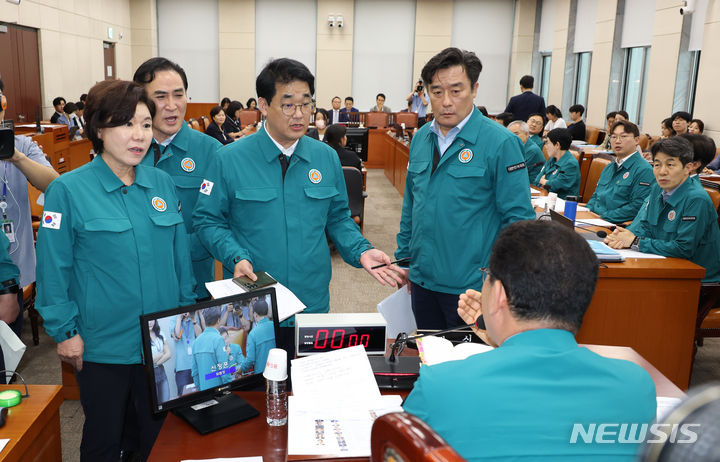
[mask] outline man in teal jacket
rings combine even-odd
[[[637,150],[639,135],[638,127],[633,123],[625,120],[621,120],[613,125],[610,140],[611,145],[616,155],[615,161],[609,164],[603,169],[595,190],[587,205],[590,210],[596,213],[606,220],[613,223],[621,223],[633,220],[651,189],[651,185],[655,184],[655,179],[650,165]]]
[[[643,252],[659,254],[668,257],[685,258],[705,268],[705,276],[702,282],[720,282],[720,230],[718,226],[718,216],[710,198],[699,182],[689,178],[693,160],[692,145],[684,138],[678,136],[657,141],[651,148],[653,159],[653,170],[657,181],[632,224],[625,229],[619,227],[605,239],[612,248],[630,248]]]
[[[144,86],[148,95],[156,105],[156,113],[153,119],[153,130],[154,140],[150,150],[143,160],[143,164],[160,168],[171,176],[176,186],[181,205],[181,211],[190,241],[190,249],[193,270],[197,285],[195,291],[200,299],[209,297],[204,283],[215,280],[213,258],[193,232],[192,213],[198,198],[200,187],[217,149],[223,146],[217,140],[187,126],[184,120],[187,106],[187,90],[188,84],[185,72],[178,64],[161,57],[155,57],[144,62],[135,72],[134,81]]]
[[[653,380],[643,368],[628,361],[602,357],[577,344],[575,337],[594,292],[598,271],[597,259],[585,240],[573,231],[551,222],[528,221],[512,224],[505,228],[495,243],[481,294],[471,289],[461,296],[458,311],[466,323],[474,323],[481,314],[488,332],[475,331],[498,348],[462,360],[421,367],[419,378],[403,405],[405,410],[420,417],[468,461],[494,460],[573,461],[591,460],[634,461],[639,448],[638,442],[632,442],[633,436],[641,432],[639,425],[652,423],[656,413],[656,394]],[[604,424],[617,433],[592,433],[588,441],[580,435]],[[632,434],[623,429],[635,424]],[[609,442],[598,444],[595,437]]]
[[[221,313],[220,307],[214,306],[202,311],[206,326],[202,333],[198,336],[192,344],[192,362],[191,371],[194,384],[198,390],[206,390],[232,381],[236,368],[230,364],[225,340],[218,330]]]
[[[474,53],[448,48],[429,60],[422,70],[422,80],[427,84],[435,120],[419,129],[411,144],[400,228],[397,238],[396,259],[410,258],[409,271],[403,271],[403,276],[410,281],[413,310],[418,328],[441,329],[463,324],[456,311],[458,295],[469,287],[480,288],[483,276],[477,269],[487,263],[492,244],[502,228],[512,222],[536,218],[531,203],[521,141],[500,125],[483,116],[473,105],[482,64]]]
[[[529,142],[529,127],[527,123],[519,120],[510,123],[507,128],[513,133],[520,138],[523,144],[523,154],[530,184],[535,179],[545,162],[545,158],[541,149],[532,141]]]
[[[220,150],[200,188],[200,194],[193,217],[195,231],[201,241],[223,265],[226,277],[245,275],[256,281],[255,269],[266,271],[296,294],[307,307],[306,312],[327,312],[329,308],[329,283],[331,275],[331,264],[326,231],[345,261],[357,267],[362,266],[380,282],[394,285],[399,278],[392,270],[394,266],[371,269],[380,264],[390,265],[390,259],[385,253],[373,248],[350,217],[344,178],[338,156],[331,147],[305,136],[313,108],[314,77],[303,64],[291,59],[282,58],[270,62],[257,78],[258,109],[266,116],[266,123],[257,133],[234,142]]]
[[[20,332],[13,328],[18,324],[17,319],[20,313],[18,295],[20,289],[18,284],[19,276],[19,270],[10,257],[8,250],[10,243],[4,232],[0,234],[0,321],[6,322],[15,332],[19,336]],[[0,344],[0,370],[5,370],[4,356]],[[0,376],[0,384],[5,384],[7,381],[7,375],[3,372]]]
[[[564,199],[568,196],[578,196],[581,180],[581,176],[578,162],[572,153],[568,150],[572,142],[572,138],[569,131],[563,128],[557,128],[550,131],[547,135],[547,141],[545,144],[549,158],[536,177],[534,183],[537,187],[542,187],[548,191],[557,193],[559,198]]]
[[[246,356],[240,360],[240,368],[243,373],[253,369],[255,374],[263,373],[270,349],[275,348],[275,340],[273,323],[268,317],[268,303],[264,300],[259,300],[254,304],[253,309],[255,325],[248,335],[246,346]]]

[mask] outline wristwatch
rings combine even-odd
[[[640,236],[636,236],[632,243],[630,247],[631,250],[635,251],[639,251],[639,243],[641,239],[641,237]]]
[[[8,280],[0,282],[0,295],[11,293],[16,294],[19,292],[19,285],[16,279],[14,278]]]

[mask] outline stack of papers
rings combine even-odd
[[[595,253],[598,259],[602,262],[621,262],[625,260],[625,257],[619,252],[611,248],[602,242],[594,240],[589,240],[587,241],[591,248]]]
[[[465,342],[454,345],[451,341],[441,337],[432,336],[428,336],[417,339],[418,350],[423,364],[429,365],[433,365],[448,361],[457,360],[461,360],[473,355],[493,350],[494,348],[490,346],[478,343]]]
[[[364,348],[360,345],[352,347],[293,360],[291,369],[293,394],[289,399],[288,432],[288,455],[318,455],[340,457],[369,457],[371,428],[375,418],[390,412],[402,412],[400,395],[381,396]]]

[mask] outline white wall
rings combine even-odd
[[[176,62],[185,70],[188,80],[188,97],[191,102],[219,102],[219,67],[218,63],[219,49],[218,5],[217,0],[203,1],[201,9],[196,0],[157,0],[158,22],[158,54]]]
[[[405,99],[412,86],[414,36],[415,32],[415,0],[363,0],[355,3],[355,10],[352,85],[352,95],[355,101],[355,106],[361,111],[367,111],[374,105],[377,93],[384,93],[386,97],[386,105],[395,112],[407,108]]]
[[[514,20],[513,2],[505,0],[485,0],[481,1],[465,0],[455,0],[452,30],[452,46],[475,52],[483,64],[483,69],[479,78],[479,89],[475,100],[476,104],[486,106],[489,113],[498,113],[503,111],[506,106],[508,99],[507,93]]]

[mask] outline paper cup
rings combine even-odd
[[[277,381],[282,381],[287,379],[287,353],[284,349],[274,348],[269,351],[263,375],[267,379]]]

